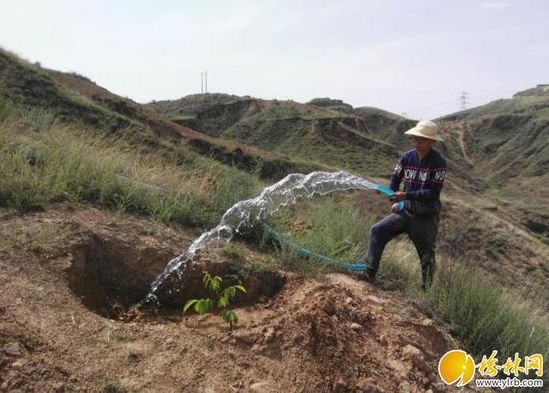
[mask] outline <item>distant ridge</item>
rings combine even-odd
[[[264,150],[284,153],[333,166],[379,175],[386,175],[394,160],[399,154],[399,146],[395,146],[391,141],[398,140],[398,133],[415,123],[392,113],[372,108],[354,108],[341,100],[326,98],[316,98],[305,104],[290,101],[268,100],[215,93],[200,95],[190,95],[177,100],[151,102],[147,106],[164,114],[173,121],[200,131],[213,137],[228,138],[259,147]],[[392,140],[388,136],[393,136]]]

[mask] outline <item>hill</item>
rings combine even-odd
[[[401,136],[407,130],[413,127],[418,122],[378,108],[370,107],[360,107],[354,109],[353,113],[359,116],[365,123],[370,131],[396,146],[401,150],[405,150],[409,148],[409,141]]]
[[[354,108],[340,100],[325,98],[314,99],[306,104],[289,101],[268,100],[211,93],[186,96],[178,100],[158,101],[146,105],[165,115],[175,122],[192,128],[213,137],[233,140],[268,151],[299,158],[313,165],[344,169],[363,175],[377,177],[388,177],[399,155],[410,147],[408,138],[403,138],[403,133],[417,122],[377,108]],[[453,175],[449,181],[455,183],[456,187],[476,191],[486,188],[485,182],[479,177],[471,177],[468,171],[463,169],[461,156],[454,155],[449,158],[449,166]]]
[[[174,101],[160,101],[148,104],[149,108],[159,111],[168,116],[171,120],[190,127],[214,137],[228,138],[272,152],[278,152],[334,167],[338,167],[379,176],[387,173],[387,169],[398,155],[398,151],[394,146],[380,138],[368,126],[363,118],[355,114],[350,106],[337,101],[335,105],[319,105],[320,99],[307,104],[302,104],[291,101],[265,100],[248,97],[239,97],[220,94],[191,95]],[[344,112],[340,111],[343,106]]]
[[[366,283],[349,270],[345,261],[362,262],[370,226],[389,209],[386,198],[371,191],[347,192],[299,202],[279,211],[267,222],[289,238],[337,261],[329,265],[302,258],[255,227],[226,243],[227,227],[178,272],[176,284],[163,286],[161,307],[147,307],[142,301],[159,272],[207,229],[216,225],[229,206],[254,197],[288,171],[318,168],[349,168],[355,173],[388,175],[402,147],[399,136],[411,121],[375,108],[353,108],[340,100],[321,98],[305,104],[212,94],[186,97],[180,101],[152,103],[146,107],[111,93],[82,76],[43,69],[0,51],[0,325],[0,391],[185,392],[247,391],[252,392],[422,392],[447,390],[436,370],[440,358],[449,348],[463,348],[478,360],[497,348],[501,357],[537,353],[548,356],[547,283],[549,276],[549,249],[542,236],[521,225],[517,204],[524,200],[510,195],[507,201],[488,193],[504,190],[459,165],[466,161],[459,144],[449,129],[449,143],[440,145],[456,168],[444,191],[444,208],[437,251],[439,270],[431,290],[423,293],[419,287],[419,263],[409,240],[399,237],[386,248],[377,284]],[[232,330],[217,313],[182,315],[181,308],[186,299],[213,296],[202,283],[204,270],[220,277],[223,285],[243,285],[247,291],[236,296],[230,306],[240,319]]]
[[[159,140],[185,144],[198,153],[241,168],[248,171],[258,171],[263,177],[279,178],[292,171],[313,169],[313,167],[278,154],[269,154],[254,148],[230,141],[215,140],[188,127],[175,123],[158,113],[140,105],[129,99],[120,97],[113,94],[84,77],[75,73],[65,73],[44,69],[28,63],[5,51],[0,50],[0,96],[21,107],[42,108],[51,111],[53,115],[63,121],[79,123],[86,127],[119,137],[129,137],[138,143],[158,147]]]
[[[487,185],[486,196],[493,197],[497,203],[510,207],[508,213],[516,222],[520,222],[530,231],[542,237],[546,242],[549,238],[549,199],[545,197],[549,189],[549,90],[546,84],[517,93],[510,99],[501,99],[482,106],[442,117],[438,119],[443,126],[447,135],[446,154],[477,178],[482,178]]]
[[[458,153],[472,164],[471,168],[474,173],[486,177],[497,185],[503,185],[509,180],[519,177],[534,177],[548,174],[549,167],[549,90],[545,84],[538,87],[517,93],[510,99],[501,99],[476,108],[443,117],[437,120],[447,125],[448,131],[451,137],[459,141],[461,149]]]

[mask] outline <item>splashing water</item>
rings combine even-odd
[[[295,203],[298,199],[326,195],[334,192],[351,190],[378,189],[378,185],[368,180],[355,176],[343,171],[337,172],[312,172],[306,175],[302,174],[290,174],[278,182],[264,189],[260,195],[255,198],[241,201],[237,203],[227,210],[216,227],[204,233],[193,242],[186,252],[178,256],[170,261],[156,280],[152,283],[150,292],[145,300],[146,303],[159,305],[157,294],[160,288],[168,282],[172,284],[183,278],[185,272],[191,264],[194,256],[198,250],[202,249],[209,243],[215,240],[221,240],[230,241],[235,233],[242,234],[255,228],[260,222],[273,214],[281,208]],[[177,287],[172,289],[177,291]],[[171,288],[167,293],[171,293]]]

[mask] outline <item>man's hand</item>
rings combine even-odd
[[[396,191],[394,195],[390,197],[390,201],[393,203],[405,200],[406,198],[406,193],[402,191]]]
[[[409,217],[412,217],[411,213],[405,208],[402,211],[400,208],[399,203],[394,203],[393,205],[392,203],[391,209],[392,213],[400,213],[405,215]]]

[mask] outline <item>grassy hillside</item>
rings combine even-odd
[[[444,123],[450,138],[457,140],[461,149],[451,152],[466,158],[473,164],[472,169],[474,173],[487,178],[497,185],[504,185],[508,180],[519,177],[526,177],[541,176],[549,172],[549,88],[541,86],[515,94],[512,99],[506,99],[498,100],[476,108],[443,117],[439,120]]]
[[[239,97],[220,94],[191,95],[175,101],[161,101],[152,103],[147,106],[167,115],[174,121],[187,125],[214,137],[228,138],[272,152],[278,152],[328,166],[341,168],[375,176],[385,176],[398,154],[398,149],[378,136],[374,128],[370,129],[365,119],[353,112],[353,108],[339,100],[316,99],[306,104],[300,104],[292,101],[262,100],[249,97]]]
[[[380,109],[370,107],[354,108],[341,100],[326,98],[316,98],[304,105],[291,101],[265,100],[221,94],[201,94],[184,97],[178,100],[153,102],[146,106],[167,116],[172,120],[217,138],[235,140],[247,145],[257,147],[264,151],[282,154],[308,162],[313,166],[335,169],[344,169],[361,175],[388,178],[396,160],[402,152],[410,148],[410,140],[402,135],[417,122]],[[451,173],[448,183],[455,184],[457,188],[478,191],[486,188],[485,182],[479,178],[473,178],[462,164],[463,158],[458,155],[451,155],[449,162]],[[446,153],[447,146],[443,144],[439,148]]]
[[[188,145],[190,149],[226,164],[233,165],[266,178],[279,178],[290,172],[312,170],[316,166],[276,153],[267,153],[255,148],[230,141],[213,139],[202,133],[173,122],[160,114],[128,99],[114,95],[86,78],[75,73],[69,74],[41,68],[37,65],[30,64],[7,52],[0,49],[0,96],[15,106],[21,108],[40,108],[46,110],[59,121],[76,123],[92,132],[127,138],[138,144],[146,145],[154,149],[158,147],[159,141],[168,141],[176,145],[182,143]]]
[[[337,99],[332,99],[327,97],[325,98],[314,98],[305,104],[309,105],[326,108],[334,111],[351,114],[353,111],[353,106],[341,100]]]
[[[4,51],[0,50],[0,95],[4,100],[8,100],[19,107],[41,108],[48,109],[61,120],[78,122],[94,128],[102,129],[110,133],[132,133],[132,129],[139,125],[132,122],[131,118],[122,115],[71,91],[64,88],[53,80],[46,71],[37,66],[29,64]],[[76,74],[71,77],[90,83],[91,82]],[[146,130],[141,130],[145,136]]]
[[[549,241],[549,199],[545,197],[549,191],[549,90],[545,84],[516,94],[510,99],[501,99],[482,106],[440,118],[447,137],[445,153],[467,171],[485,183],[485,196],[494,199],[495,204],[506,208],[499,213],[522,225],[545,241]]]
[[[98,203],[117,210],[150,216],[164,223],[176,223],[193,226],[206,227],[214,225],[222,213],[235,202],[253,196],[262,188],[262,184],[257,177],[200,156],[185,145],[177,145],[161,140],[154,150],[146,145],[139,145],[126,138],[114,138],[102,135],[91,135],[77,125],[61,121],[56,116],[44,109],[21,109],[0,98],[0,206],[26,211],[46,208],[53,203],[64,202],[75,204],[85,202]]]
[[[127,211],[153,217],[162,222],[204,227],[212,226],[226,209],[239,200],[253,196],[264,186],[258,175],[282,175],[297,165],[274,156],[267,157],[253,151],[240,149],[237,144],[224,144],[212,142],[202,134],[174,123],[128,99],[116,96],[82,76],[46,70],[26,62],[7,52],[0,51],[0,206],[26,211],[41,209],[58,202],[78,203],[85,202],[99,203],[120,211]],[[143,188],[142,183],[151,186]]]
[[[353,113],[359,116],[364,122],[369,131],[396,146],[401,150],[405,150],[409,148],[409,141],[403,137],[403,133],[414,126],[418,121],[405,118],[401,116],[378,108],[370,107],[360,107],[354,109]]]
[[[178,100],[155,101],[149,104],[148,107],[160,113],[164,113],[173,121],[179,124],[190,127],[215,137],[220,135],[222,130],[235,123],[247,112],[254,111],[254,104],[258,101],[248,97],[240,97],[232,95],[220,94],[197,94],[184,97]]]
[[[519,204],[534,201],[505,187],[485,188],[490,180],[477,181],[489,194],[471,193],[458,182],[473,182],[470,172],[482,155],[467,156],[455,128],[447,128],[448,141],[439,148],[452,158],[453,178],[447,183],[437,253],[440,268],[431,291],[419,292],[419,263],[412,245],[403,235],[388,246],[379,271],[380,282],[374,286],[345,275],[328,274],[341,267],[319,265],[270,240],[259,241],[262,234],[197,253],[195,271],[187,276],[199,278],[186,291],[202,289],[200,274],[206,266],[219,269],[225,280],[245,280],[251,297],[236,310],[242,317],[238,330],[228,332],[213,321],[217,316],[185,316],[137,315],[128,309],[141,299],[167,262],[201,233],[215,225],[225,210],[237,201],[257,195],[273,178],[294,169],[347,168],[356,173],[388,175],[402,146],[399,136],[411,121],[374,108],[353,108],[339,100],[319,99],[303,104],[220,95],[189,96],[177,102],[158,102],[145,107],[115,95],[81,76],[40,69],[0,50],[0,246],[1,284],[6,295],[0,309],[1,363],[7,366],[10,378],[0,381],[7,389],[47,387],[69,390],[82,386],[91,391],[124,391],[135,390],[181,387],[205,391],[212,375],[219,379],[219,390],[227,388],[227,378],[253,386],[270,370],[274,379],[285,380],[282,391],[315,383],[313,391],[349,391],[370,389],[377,379],[394,391],[418,390],[437,389],[436,362],[447,349],[461,347],[479,357],[497,348],[501,355],[547,353],[549,338],[547,317],[549,266],[549,246],[518,224],[526,216]],[[285,235],[317,253],[344,260],[363,262],[371,224],[388,211],[388,199],[369,190],[302,201],[272,217],[270,224]],[[409,367],[410,383],[402,386],[401,365]],[[534,174],[520,181],[537,181],[545,178]],[[274,276],[279,278],[278,288],[270,294]],[[536,195],[543,204],[545,194]]]

